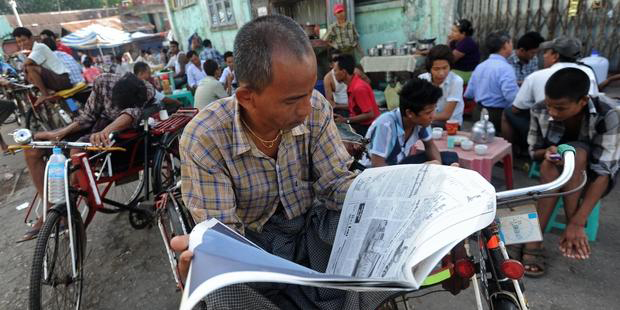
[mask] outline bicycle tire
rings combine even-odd
[[[49,285],[54,289],[58,288],[67,290],[67,294],[60,294],[52,297],[60,297],[75,296],[71,308],[80,309],[83,287],[83,280],[84,266],[83,262],[86,244],[85,231],[81,218],[73,213],[72,220],[72,224],[74,235],[77,275],[76,279],[72,277],[71,257],[70,246],[66,247],[65,255],[69,260],[69,264],[64,273],[62,271],[59,277],[55,273],[60,266],[57,266],[60,243],[69,243],[68,231],[61,230],[61,226],[63,221],[67,224],[67,215],[60,211],[57,207],[49,211],[45,222],[39,233],[34,253],[30,282],[29,295],[30,310],[49,309],[55,307],[44,305],[48,300],[43,300],[42,291],[43,285]],[[52,256],[47,259],[49,241],[55,241]],[[50,281],[45,279],[43,274],[45,271],[44,263],[47,267],[48,273],[53,275],[53,280]],[[56,283],[57,280],[64,280],[68,283]],[[72,287],[74,290],[73,294],[69,293]]]
[[[491,309],[494,310],[519,310],[522,308],[510,298],[508,296],[502,297],[497,296],[497,297],[491,299]]]
[[[25,126],[33,132],[45,131],[49,131],[51,130],[48,124],[45,123],[45,121],[40,119],[34,112],[32,108],[31,108],[26,112],[26,117]]]
[[[155,153],[153,164],[152,177],[152,190],[155,195],[162,193],[163,191],[172,186],[180,179],[180,158],[178,149],[178,145],[180,133],[167,133],[162,136],[161,141]],[[162,175],[166,173],[169,175]]]

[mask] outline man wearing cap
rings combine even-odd
[[[324,39],[334,48],[340,50],[341,53],[353,55],[359,43],[359,36],[355,28],[354,24],[346,19],[346,13],[344,4],[338,3],[333,6],[333,12],[337,19],[337,22],[330,25]]]
[[[569,67],[579,68],[585,72],[590,79],[590,88],[588,94],[592,97],[598,97],[598,88],[594,72],[591,68],[577,62],[581,52],[581,41],[575,38],[566,36],[561,36],[549,41],[544,42],[538,47],[544,52],[543,59],[545,69],[539,70],[527,76],[524,81],[512,105],[504,110],[501,129],[503,137],[514,145],[526,151],[530,119],[530,110],[533,105],[545,99],[545,85],[548,79],[556,72],[561,69]]]

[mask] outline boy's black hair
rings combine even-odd
[[[234,57],[233,53],[232,51],[228,51],[224,53],[223,57],[226,62],[226,59],[230,57]]]
[[[41,31],[40,35],[45,35],[54,39],[56,38],[56,34],[52,31],[48,29],[44,29],[46,30]]]
[[[133,67],[133,72],[136,76],[139,74],[150,70],[150,68],[148,64],[144,62],[136,62]]]
[[[174,41],[170,41],[169,44],[170,45],[177,45],[175,46],[179,47],[179,43],[178,42],[173,40]]]
[[[454,61],[454,57],[452,51],[449,46],[441,44],[435,46],[431,48],[427,56],[426,64],[426,68],[430,73],[434,61],[439,60],[446,60],[452,68]]]
[[[545,96],[551,99],[558,99],[567,98],[573,102],[577,102],[589,94],[590,80],[587,74],[583,70],[576,68],[563,68],[554,73],[548,80],[545,86]]]
[[[527,51],[534,49],[537,49],[545,40],[541,35],[539,32],[532,31],[525,34],[520,38],[519,39],[517,43],[517,49],[522,48]]]
[[[57,50],[57,46],[54,39],[50,37],[48,37],[42,40],[43,45],[44,44],[50,48],[50,50],[55,51]]]
[[[194,51],[192,50],[186,53],[186,57],[188,62],[192,60],[191,59],[194,55],[198,55],[197,56],[199,55]]]
[[[18,27],[13,30],[12,35],[15,38],[20,36],[24,36],[28,38],[30,38],[32,37],[32,33],[28,28],[22,27]]]
[[[219,67],[218,63],[215,61],[211,59],[207,59],[204,63],[203,65],[203,69],[208,76],[215,76],[215,73]]]
[[[90,57],[88,57],[84,60],[83,64],[86,68],[90,68],[92,65],[92,61]]]
[[[138,107],[143,107],[147,102],[147,88],[144,82],[138,78],[134,73],[126,73],[113,87],[111,100],[113,104],[121,109],[133,108]]]
[[[399,94],[401,115],[405,115],[406,110],[410,110],[417,115],[427,106],[436,104],[443,94],[442,89],[425,80],[415,77],[404,84]]]
[[[336,61],[340,69],[345,70],[349,75],[353,75],[354,74],[355,66],[355,60],[353,56],[348,54],[342,54],[336,57]]]
[[[210,48],[212,47],[212,44],[210,40],[208,39],[204,39],[202,43],[203,47]]]

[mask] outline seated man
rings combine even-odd
[[[155,92],[154,88],[149,83],[145,83],[132,74],[128,74],[122,77],[114,74],[103,74],[96,80],[89,98],[86,104],[80,111],[80,115],[70,124],[63,128],[47,132],[39,132],[34,134],[34,140],[40,141],[47,140],[56,140],[91,142],[96,145],[108,145],[110,132],[126,129],[132,126],[137,126],[141,118],[142,107],[153,99]],[[40,197],[42,197],[43,191],[45,164],[45,157],[50,154],[49,150],[37,149],[31,149],[24,152],[26,162],[34,184]],[[42,219],[38,218],[34,226],[20,241],[30,240],[36,237],[42,224]],[[72,151],[81,152],[77,149]]]
[[[234,57],[232,51],[228,51],[224,53],[224,59],[226,66],[223,71],[218,81],[223,84],[225,88],[229,95],[232,95],[238,86],[237,78],[235,74],[234,67]]]
[[[29,29],[22,27],[16,27],[12,34],[21,50],[29,51],[29,55],[23,65],[27,80],[38,88],[42,95],[38,98],[34,105],[36,106],[42,103],[52,92],[71,88],[73,85],[70,80],[69,71],[53,52],[44,44],[35,42]]]
[[[331,70],[323,77],[323,83],[325,90],[325,96],[326,98],[337,112],[337,114],[340,114],[344,116],[348,116],[348,102],[347,87],[346,83],[337,81],[333,70],[337,59],[341,54],[341,52],[335,49],[332,53],[330,65]],[[367,83],[370,84],[370,80],[360,68],[356,66],[354,73]]]
[[[369,157],[361,162],[365,167],[378,167],[399,164],[416,164],[431,161],[435,163],[451,165],[458,162],[458,156],[453,152],[440,152],[431,137],[431,125],[435,111],[437,102],[442,96],[442,89],[425,80],[414,78],[405,84],[400,93],[400,107],[392,111],[383,114],[373,122],[365,137],[370,140]],[[414,153],[417,140],[423,140],[425,151]]]
[[[200,59],[198,55],[193,50],[187,53],[188,64],[186,65],[187,83],[190,88],[194,91],[200,81],[206,77],[206,75],[202,67],[203,62]]]
[[[518,40],[517,47],[508,58],[508,62],[514,67],[518,85],[521,85],[526,77],[539,69],[539,61],[537,57],[539,46],[544,40],[540,33],[531,31],[525,34]]]
[[[152,75],[150,66],[144,62],[135,62],[133,69],[134,74],[141,80],[149,84],[153,85],[152,80]],[[154,102],[159,105],[168,109],[166,110],[176,110],[177,108],[182,106],[182,103],[177,100],[170,98],[166,97],[163,93],[155,89]]]
[[[69,71],[70,82],[74,85],[84,81],[84,77],[82,75],[82,68],[77,62],[74,58],[65,52],[57,50],[57,46],[55,41],[50,37],[46,37],[48,38],[43,39],[42,43],[49,47],[60,60]]]
[[[203,108],[210,103],[216,100],[224,98],[229,96],[224,87],[218,80],[222,71],[217,62],[211,59],[207,59],[203,64],[203,68],[207,76],[207,77],[198,84],[194,98],[194,107],[199,109]]]
[[[533,159],[541,161],[540,179],[542,183],[553,181],[559,176],[562,169],[563,161],[554,157],[557,152],[557,146],[564,143],[572,145],[576,148],[575,170],[570,180],[561,188],[562,192],[573,190],[583,182],[582,173],[587,171],[587,183],[584,188],[563,196],[567,225],[560,240],[560,249],[565,257],[580,259],[588,259],[591,252],[584,229],[588,217],[598,200],[611,191],[615,183],[618,170],[620,134],[620,113],[614,105],[604,101],[603,97],[589,98],[590,79],[585,72],[577,68],[566,68],[559,70],[550,77],[545,87],[546,99],[534,105],[531,110],[532,118],[528,139],[530,153]],[[545,262],[542,242],[525,244],[522,257],[527,276],[542,276],[545,271]],[[538,200],[537,207],[541,228],[545,228],[558,200],[558,196]]]
[[[268,15],[252,20],[240,29],[234,41],[236,73],[239,83],[235,96],[216,101],[204,108],[186,127],[180,142],[183,200],[197,222],[215,218],[236,230],[270,253],[320,271],[325,271],[345,194],[355,175],[347,169],[352,161],[342,143],[332,117],[332,108],[328,101],[314,89],[317,76],[316,58],[308,38],[297,22],[283,15]],[[292,285],[240,284],[223,288],[206,297],[208,309],[375,309],[391,292],[363,293]],[[176,250],[186,249],[188,238],[184,236],[172,240]],[[187,251],[181,254],[181,273],[186,273],[191,252]]]
[[[508,62],[506,58],[512,54],[513,49],[512,40],[508,33],[503,31],[491,32],[487,37],[486,44],[487,49],[490,54],[489,58],[476,67],[472,75],[464,95],[465,98],[474,99],[477,103],[473,115],[474,120],[479,120],[482,108],[486,108],[489,113],[489,119],[493,124],[497,133],[501,133],[501,120],[503,110],[513,102],[519,89],[516,81],[516,77],[514,69]]]
[[[337,81],[347,84],[348,105],[349,111],[349,118],[336,114],[335,122],[340,123],[349,123],[358,134],[365,136],[368,129],[372,123],[380,114],[378,106],[375,100],[374,94],[369,84],[363,80],[359,75],[355,74],[355,60],[352,55],[344,54],[337,57],[334,66],[333,71]]]

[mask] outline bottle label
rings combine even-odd
[[[49,178],[60,179],[64,179],[64,163],[62,162],[54,162],[49,164],[48,171],[48,176]]]

